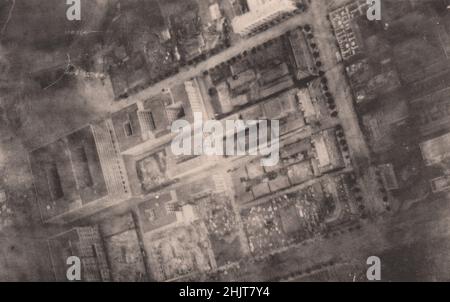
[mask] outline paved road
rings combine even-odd
[[[242,39],[241,41],[220,53],[209,58],[205,61],[195,66],[191,66],[183,70],[177,74],[154,85],[130,97],[129,99],[120,101],[111,101],[110,108],[111,112],[114,112],[123,108],[139,100],[145,100],[159,93],[164,89],[181,84],[190,79],[199,75],[204,71],[216,66],[221,63],[227,61],[243,52],[270,40],[280,36],[290,30],[307,23],[311,23],[313,18],[310,14],[306,14],[302,14],[296,15],[286,21],[275,26],[266,31],[246,39]]]
[[[359,125],[358,116],[354,106],[353,96],[345,72],[345,68],[343,63],[339,63],[336,54],[339,50],[335,42],[336,40],[332,33],[331,23],[327,20],[326,15],[328,14],[330,4],[323,1],[315,1],[311,4],[310,11],[313,20],[312,24],[315,32],[315,36],[320,50],[322,62],[329,82],[328,86],[335,99],[340,121],[345,131],[347,140],[350,147],[350,153],[355,170],[359,176],[359,184],[364,194],[366,207],[369,211],[379,212],[384,210],[384,206],[380,195],[379,188],[374,175],[369,169],[371,161],[369,147]]]
[[[320,50],[322,62],[326,71],[326,76],[329,80],[329,86],[331,91],[335,98],[337,107],[340,114],[340,118],[348,140],[354,155],[369,158],[369,149],[365,141],[364,136],[361,130],[358,126],[358,118],[354,106],[352,93],[346,78],[343,64],[337,63],[336,53],[340,51],[335,44],[336,40],[331,31],[331,24],[326,18],[326,7],[322,1],[314,1],[310,9],[313,16],[313,26],[315,33],[316,40]]]

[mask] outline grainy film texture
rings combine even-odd
[[[0,281],[117,281],[294,281],[450,281],[450,19],[450,0],[11,0],[0,0]]]

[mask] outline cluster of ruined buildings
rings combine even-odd
[[[294,185],[302,183],[329,172],[344,168],[346,164],[336,136],[336,122],[320,129],[320,123],[330,117],[320,86],[317,65],[305,30],[298,28],[254,48],[183,83],[167,89],[157,95],[141,100],[137,100],[103,120],[94,122],[30,152],[30,160],[41,217],[44,223],[58,224],[71,228],[79,222],[112,209],[143,205],[151,201],[152,206],[141,211],[149,232],[175,222],[189,222],[196,219],[198,209],[183,201],[192,200],[209,192],[234,194],[229,184],[235,183],[235,198],[242,204]],[[280,135],[284,158],[280,165],[264,173],[272,175],[287,169],[288,174],[254,186],[241,192],[238,169],[256,158],[216,156],[176,156],[171,153],[170,145],[174,136],[169,129],[172,122],[182,118],[192,123],[194,111],[201,113],[204,119],[233,120],[279,119],[282,125]],[[56,279],[65,280],[65,257],[77,254],[82,260],[85,281],[111,279],[101,237],[96,226],[76,227],[49,239],[49,246]],[[262,12],[255,8],[258,14],[266,14],[271,1],[260,1]],[[291,1],[282,1],[286,10],[296,10]],[[254,20],[266,24],[272,17]],[[247,34],[254,26],[247,26],[243,33]],[[242,27],[241,20],[237,21],[236,27]]]
[[[404,167],[398,163],[403,155],[401,144],[408,144],[408,149],[420,151],[422,157],[412,162],[418,165],[424,161],[420,169],[433,193],[445,194],[450,188],[450,179],[445,161],[448,156],[448,137],[450,105],[448,99],[450,91],[448,87],[449,72],[450,34],[447,15],[449,5],[448,1],[406,1],[400,2],[388,1],[384,4],[386,13],[378,24],[366,20],[367,2],[360,0],[350,2],[330,13],[330,20],[336,37],[347,76],[354,95],[356,109],[360,114],[364,130],[373,151],[386,164],[380,165],[386,187],[393,192],[409,191],[408,181],[398,177]],[[402,35],[407,27],[416,28],[408,35]],[[413,52],[411,45],[418,49]],[[415,55],[418,59],[411,63]],[[417,17],[413,22],[411,16]],[[413,129],[409,134],[407,129]]]

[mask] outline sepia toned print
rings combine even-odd
[[[0,0],[0,281],[109,282],[219,281],[224,282],[297,282],[450,281],[450,35],[450,0],[199,0]],[[270,296],[270,286],[238,287],[229,286],[222,294],[232,297]],[[179,297],[200,297],[212,301],[218,292],[182,285]]]

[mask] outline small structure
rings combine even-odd
[[[335,133],[335,129],[330,129],[321,132],[312,136],[312,141],[314,148],[316,156],[316,160],[318,164],[318,168],[320,173],[324,174],[344,167],[345,165],[343,158]]]
[[[450,176],[448,175],[444,175],[446,176],[439,177],[431,180],[431,184],[432,190],[435,194],[436,193],[447,191],[450,190]]]
[[[426,165],[430,166],[441,162],[450,156],[450,133],[446,134],[438,137],[424,142],[420,144],[421,152],[422,150],[422,155]]]
[[[316,111],[310,95],[309,89],[302,89],[298,91],[297,95],[297,99],[299,103],[305,119],[308,119],[316,117]]]
[[[177,222],[182,223],[189,224],[199,219],[199,213],[198,206],[196,205],[191,204],[187,204],[185,205],[184,205],[176,212]]]
[[[383,181],[383,182],[385,186],[388,190],[395,190],[399,188],[399,186],[393,165],[389,163],[389,164],[380,165],[379,167]]]
[[[157,198],[155,197],[148,200],[142,203],[138,207],[138,211],[143,231],[146,233],[151,232],[164,227],[171,225],[177,221],[177,214],[176,214],[179,209],[176,203],[176,196],[173,191],[169,193],[163,194]]]
[[[4,189],[0,189],[0,205],[5,204],[7,200],[7,195],[5,190]]]

